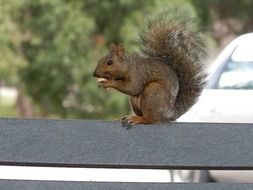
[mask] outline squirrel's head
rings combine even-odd
[[[125,80],[126,75],[128,71],[128,65],[126,61],[126,56],[124,51],[124,47],[120,44],[119,44],[116,46],[113,42],[109,47],[109,53],[105,56],[99,60],[96,68],[94,72],[94,77],[96,77],[101,80]]]

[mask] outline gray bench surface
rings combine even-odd
[[[91,182],[60,182],[38,181],[29,181],[7,180],[0,180],[0,187],[4,187],[4,190],[10,190],[14,189],[23,190],[77,190],[121,190],[169,190],[215,190],[253,190],[253,184],[210,184],[212,183],[206,184],[178,184],[146,183],[109,183],[95,182],[97,183]]]
[[[253,124],[221,124],[199,123],[174,123],[159,125],[138,125],[129,130],[122,127],[120,123],[114,122],[97,121],[75,120],[47,120],[25,119],[0,119],[0,165],[49,166],[79,167],[116,168],[150,168],[173,169],[253,169]]]

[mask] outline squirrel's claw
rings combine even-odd
[[[106,88],[103,82],[100,82],[98,85],[98,87],[103,89],[107,91],[111,90],[107,87]]]
[[[104,83],[103,82],[99,82],[98,85],[99,88],[105,88],[104,85]]]
[[[129,129],[133,127],[134,123],[131,121],[132,122],[127,123],[129,122],[122,122],[122,126],[125,127],[127,128],[125,129]]]
[[[131,127],[135,124],[131,116],[129,116],[131,117],[128,116],[124,117],[120,119],[123,127],[126,127],[128,129],[133,128]]]

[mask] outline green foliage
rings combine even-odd
[[[111,42],[114,41],[118,42],[123,40],[125,36],[122,36],[120,31],[122,27],[125,23],[125,20],[130,16],[136,11],[140,11],[150,4],[151,0],[127,0],[113,1],[107,0],[103,1],[93,0],[87,0],[84,4],[84,11],[94,18],[96,25],[96,32],[105,35],[106,39],[107,45]]]
[[[35,103],[39,105],[44,115],[52,113],[66,116],[68,110],[64,108],[63,101],[68,97],[72,90],[75,80],[79,76],[75,76],[75,70],[84,70],[85,63],[88,61],[85,52],[87,52],[91,42],[88,40],[90,30],[92,30],[93,24],[90,19],[83,16],[80,9],[78,11],[78,6],[67,4],[60,0],[50,1],[41,0],[39,1],[25,1],[24,5],[19,10],[14,19],[19,24],[19,28],[26,37],[21,44],[22,51],[28,63],[26,67],[21,69],[19,73],[22,81],[26,84],[25,87],[27,91],[33,98]]]
[[[10,16],[15,13],[15,10],[22,4],[22,0],[18,1],[19,0],[16,1],[0,0],[0,55],[0,81],[3,81],[8,84],[8,83],[12,84],[17,82],[19,80],[17,74],[17,69],[25,65],[25,61],[22,56],[19,48],[20,46],[20,42],[21,36],[17,28],[17,27],[16,23],[12,21]]]
[[[93,37],[94,29],[94,21],[83,12],[81,2],[65,2],[61,0],[42,0],[40,1],[27,1],[15,19],[19,24],[22,31],[29,34],[29,37],[22,42],[22,48],[28,63],[27,67],[23,68],[20,72],[21,80],[25,82],[26,91],[32,96],[34,101],[42,111],[43,115],[53,115],[72,118],[81,117],[104,117],[116,112],[121,113],[122,108],[122,104],[117,96],[100,92],[92,76],[96,60],[98,56],[94,51]],[[110,107],[115,109],[108,112],[105,109]]]

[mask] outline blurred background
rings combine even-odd
[[[150,15],[155,16],[164,11],[172,13],[177,10],[187,11],[196,21],[196,26],[201,28],[206,35],[206,42],[209,49],[205,62],[210,65],[217,54],[233,39],[242,34],[253,31],[253,0],[247,0],[159,0],[119,0],[115,1],[111,0],[98,1],[94,0],[0,0],[0,117],[31,117],[54,118],[87,118],[112,119],[130,113],[127,97],[115,91],[105,92],[98,88],[95,79],[91,76],[99,57],[106,53],[108,44],[112,42],[122,42],[129,53],[137,50],[138,31],[142,30],[143,21]]]

